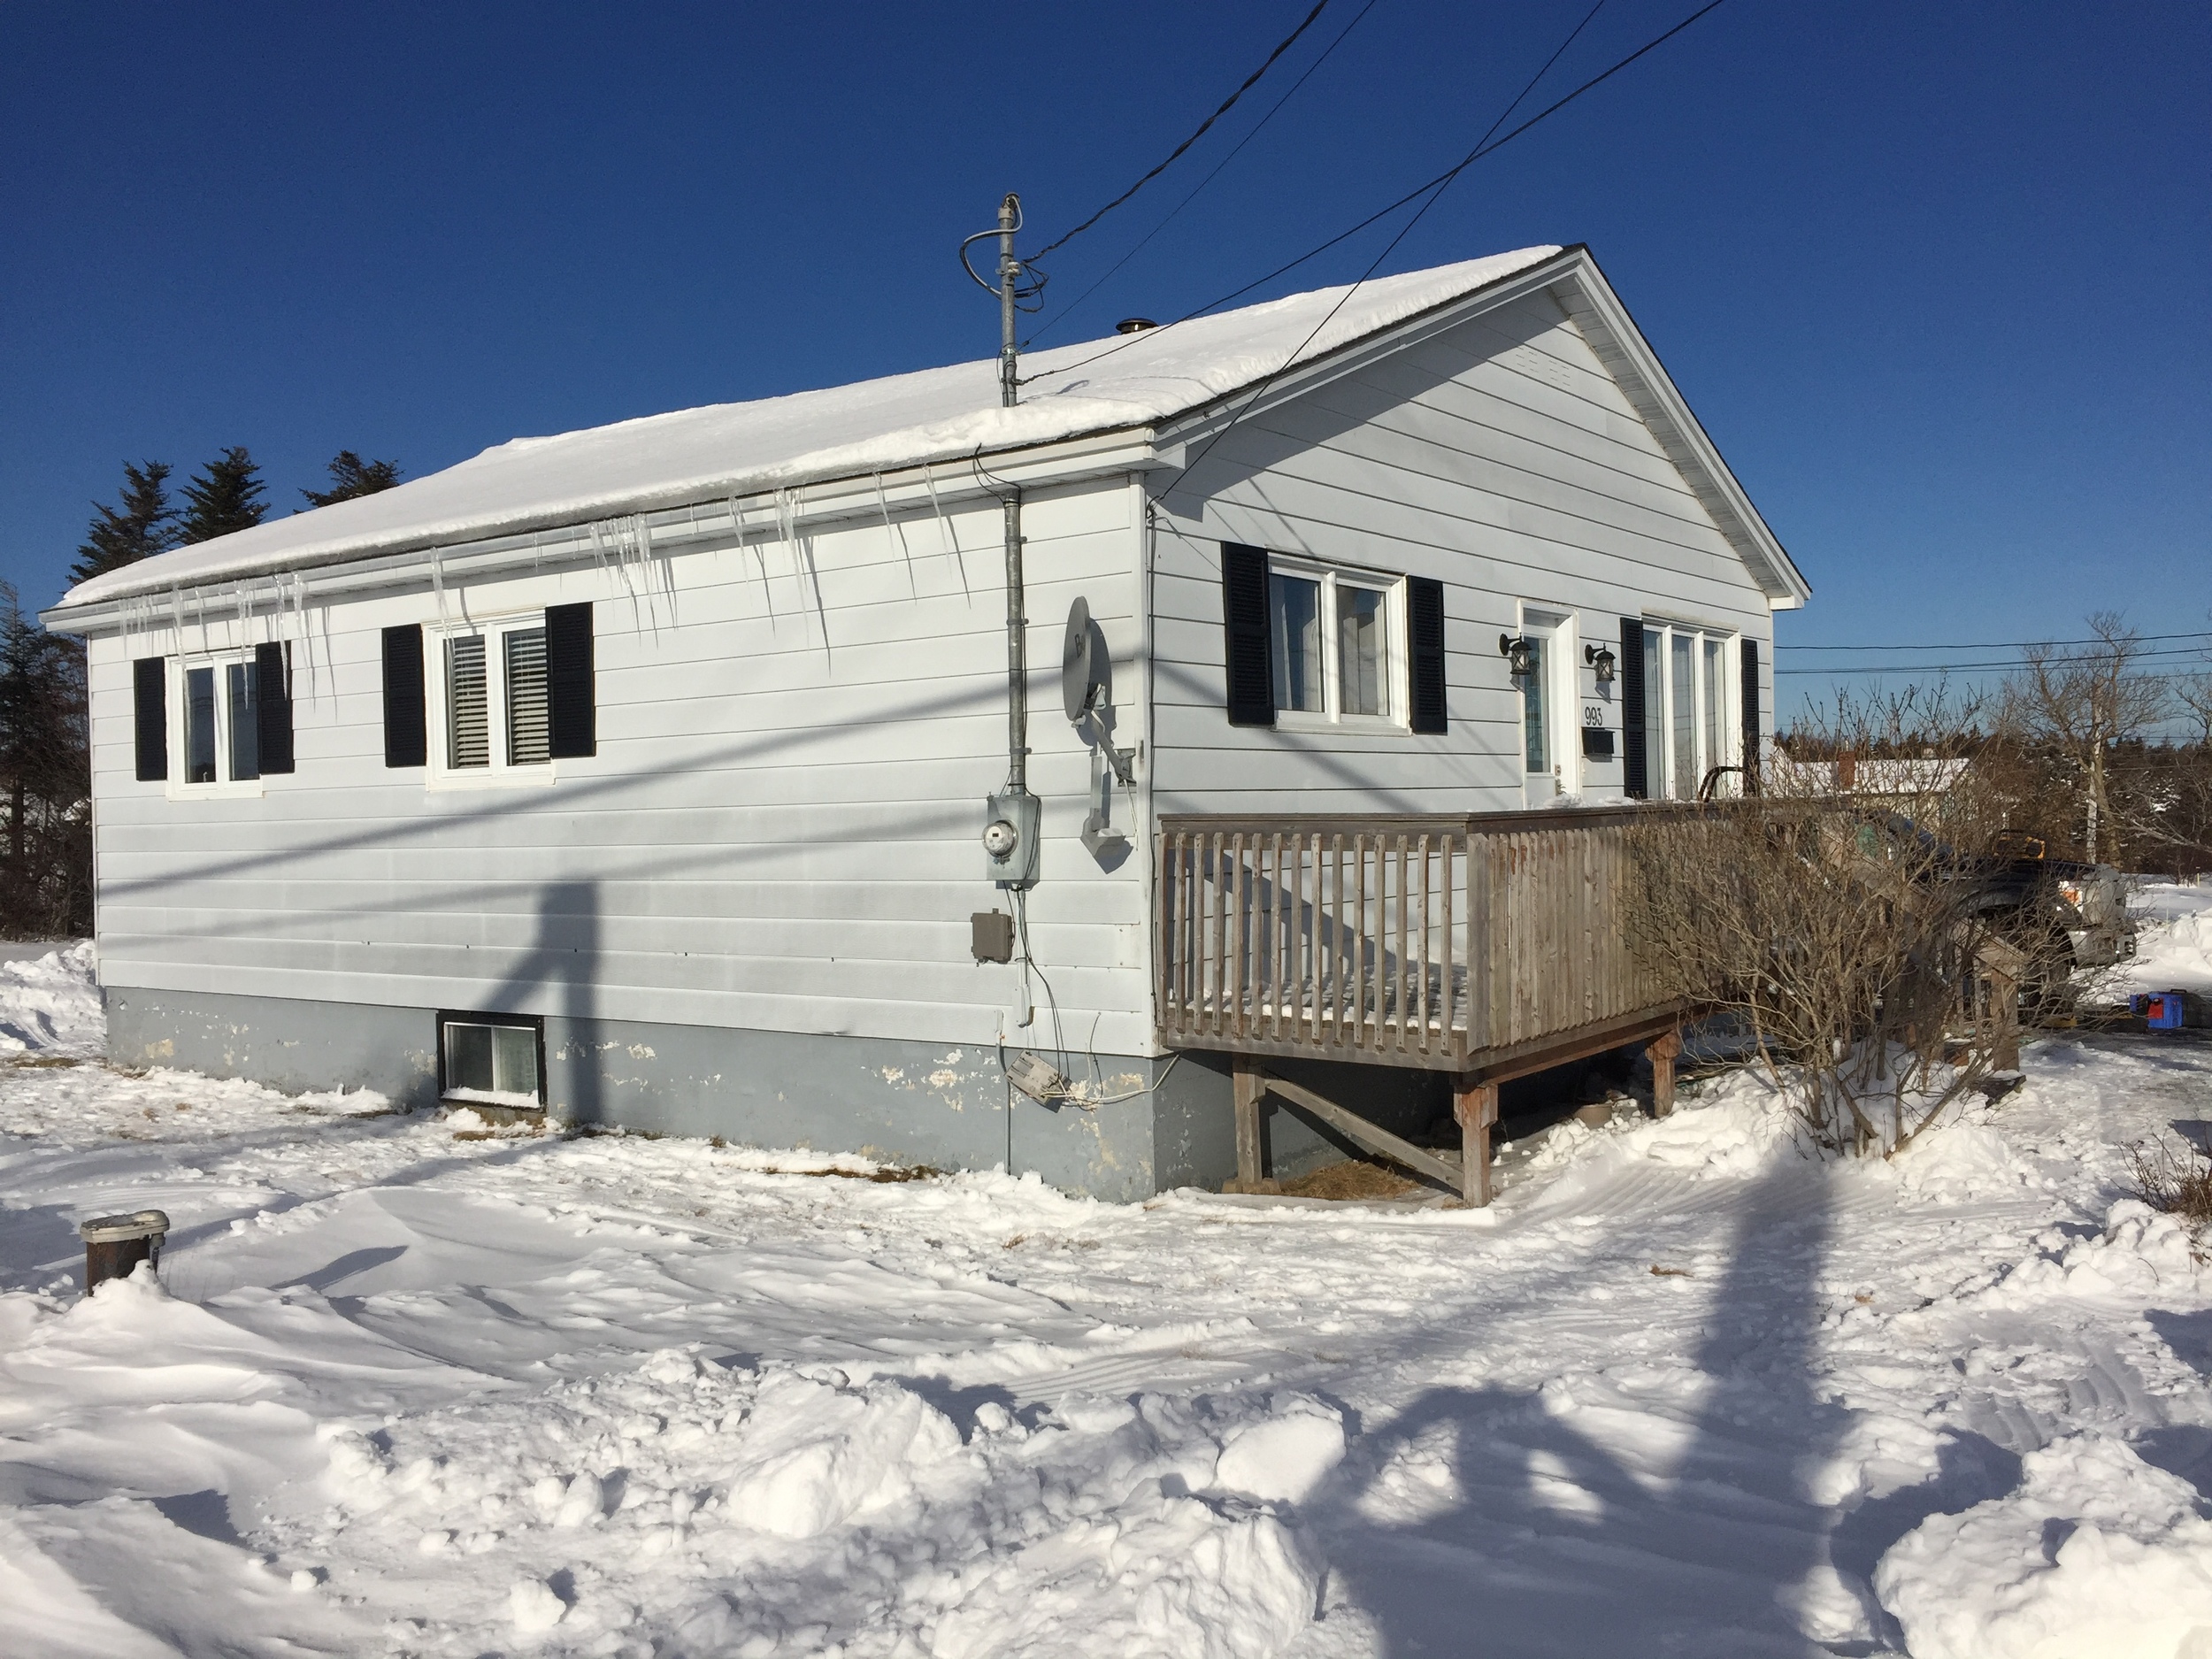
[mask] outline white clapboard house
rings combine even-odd
[[[555,1118],[1017,1171],[1117,1197],[1291,1166],[1338,1145],[1458,1111],[1472,1147],[1499,1078],[1664,1031],[1609,921],[1628,803],[1745,787],[1770,729],[1770,616],[1809,593],[1585,249],[1540,247],[1027,356],[1011,409],[987,361],[505,443],[440,473],[162,556],[80,585],[45,619],[88,642],[100,966],[116,1060],[545,1112]],[[1028,710],[1009,715],[1007,503],[1019,496]],[[986,825],[1009,818],[1010,746],[1023,746],[1041,831],[1007,858],[985,849]]]

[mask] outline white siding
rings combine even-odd
[[[873,516],[810,537],[823,610],[790,550],[771,541],[678,554],[642,573],[591,567],[447,587],[446,609],[480,616],[588,598],[595,603],[598,756],[557,762],[550,787],[448,790],[383,765],[380,629],[438,617],[432,592],[336,603],[281,625],[294,643],[297,770],[249,799],[184,799],[134,780],[129,657],[174,652],[173,628],[92,642],[102,973],[110,985],[988,1043],[1021,1001],[1018,970],[971,961],[968,914],[1007,904],[982,872],[982,803],[1006,770],[1002,557],[995,503],[951,503],[965,575],[928,513],[901,518],[905,551]],[[1089,766],[1056,695],[1063,618],[1080,593],[1125,664],[1138,643],[1138,493],[1121,479],[1029,494],[1033,785],[1047,800],[1045,879],[1031,902],[1032,933],[1071,1043],[1120,1053],[1148,1047],[1139,857],[1107,874],[1077,841]],[[186,624],[187,652],[235,642],[238,623]],[[1138,698],[1120,689],[1121,741],[1144,737]]]
[[[1548,294],[1500,308],[1241,422],[1159,497],[1153,550],[1156,621],[1154,807],[1160,811],[1461,811],[1520,808],[1519,696],[1496,649],[1499,634],[1517,630],[1521,603],[1572,617],[1581,641],[1619,647],[1621,618],[1651,613],[1740,633],[1760,641],[1763,680],[1770,687],[1772,623],[1766,598],[1588,343]],[[1445,586],[1448,733],[1307,733],[1227,725],[1218,545],[1224,540],[1441,580]],[[1590,703],[1618,733],[1619,698],[1601,698],[1576,649],[1578,703],[1562,712],[1567,739]],[[1617,757],[1585,773],[1586,794],[1617,794],[1622,775]],[[1762,700],[1770,729],[1771,689]]]

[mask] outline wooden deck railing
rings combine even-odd
[[[1657,809],[1641,807],[1463,816],[1165,816],[1160,820],[1156,1009],[1160,1039],[1166,1046],[1358,1061],[1462,1072],[1620,1030],[1623,1041],[1671,1011],[1629,949],[1621,919],[1628,888],[1626,827]]]

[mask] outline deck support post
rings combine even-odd
[[[1994,1041],[1991,1063],[2000,1071],[2018,1071],[2021,1068],[2020,1048],[2019,980],[2003,967],[1993,966],[1989,977],[1989,991]]]
[[[1498,1086],[1494,1082],[1479,1081],[1464,1076],[1455,1085],[1454,1112],[1462,1131],[1462,1190],[1463,1202],[1471,1206],[1486,1206],[1492,1198],[1491,1165],[1491,1132],[1498,1118]]]
[[[1262,1156],[1261,1104],[1268,1085],[1267,1074],[1250,1056],[1239,1053],[1231,1056],[1238,1176],[1225,1189],[1243,1193],[1279,1193],[1280,1184],[1266,1177]]]
[[[1648,1044],[1646,1051],[1653,1067],[1653,1090],[1655,1116],[1662,1118],[1669,1116],[1673,1109],[1675,1097],[1675,1061],[1681,1049],[1680,1027],[1675,1026],[1662,1033]]]

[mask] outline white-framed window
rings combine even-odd
[[[173,658],[170,662],[172,701],[182,718],[171,721],[168,792],[172,796],[261,795],[258,672],[253,651],[248,649]]]
[[[429,783],[432,787],[477,787],[550,783],[556,769],[549,755],[550,710],[543,611],[426,628]]]
[[[1278,727],[1321,726],[1406,727],[1405,579],[1270,554],[1268,563],[1268,626],[1273,696]]]
[[[440,1091],[444,1100],[532,1110],[543,1106],[543,1022],[535,1017],[442,1011],[439,1016]]]
[[[1654,799],[1695,800],[1712,768],[1741,765],[1735,678],[1726,672],[1735,634],[1687,625],[1647,622],[1642,630],[1645,748],[1647,797]],[[1740,794],[1740,776],[1730,773],[1716,780],[1715,794]]]

